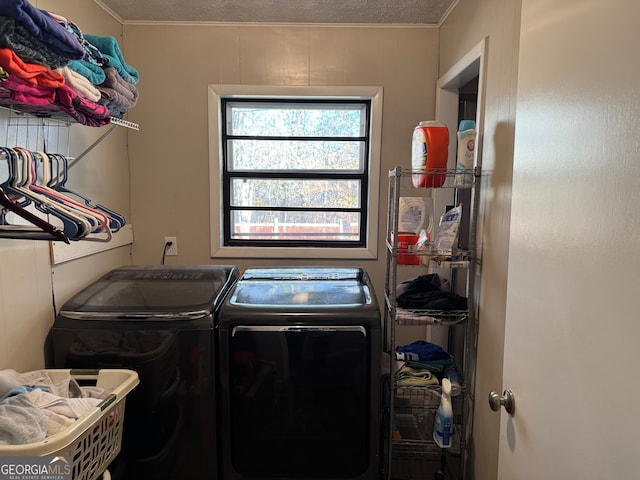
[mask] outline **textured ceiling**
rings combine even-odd
[[[134,0],[95,0],[125,22],[147,21],[152,22],[261,22],[286,23],[414,24],[437,25],[457,0]]]

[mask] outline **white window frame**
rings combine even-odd
[[[213,84],[208,86],[210,213],[210,235],[211,257],[224,258],[281,258],[328,259],[376,259],[378,247],[379,191],[380,178],[382,113],[383,88],[376,86],[272,86],[228,85]],[[369,161],[368,216],[366,238],[366,246],[361,248],[267,247],[223,246],[222,183],[222,147],[220,142],[221,130],[221,98],[243,98],[244,97],[283,98],[287,97],[304,98],[371,99],[371,112]]]

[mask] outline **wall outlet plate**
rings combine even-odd
[[[164,244],[166,249],[165,254],[167,256],[177,256],[178,254],[177,239],[176,237],[164,237]],[[172,243],[171,244],[168,248],[167,245],[168,243]]]

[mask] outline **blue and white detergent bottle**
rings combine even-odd
[[[451,381],[447,378],[443,378],[442,383],[442,394],[440,406],[438,408],[435,415],[434,424],[433,437],[438,446],[442,448],[448,448],[452,446],[453,422],[453,411],[451,401]]]

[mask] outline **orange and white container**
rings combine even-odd
[[[442,186],[446,179],[448,156],[449,132],[447,126],[440,122],[434,121],[423,121],[414,129],[412,141],[412,180],[415,187],[422,188],[437,188]]]

